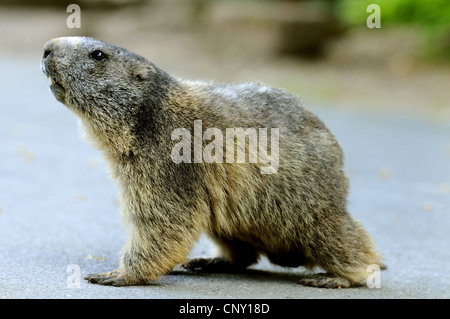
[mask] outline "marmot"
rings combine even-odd
[[[343,153],[337,141],[320,119],[302,107],[298,98],[286,92],[257,83],[227,85],[183,80],[173,77],[142,57],[119,47],[89,37],[63,37],[51,40],[45,44],[41,67],[52,83],[50,88],[57,100],[64,104],[80,118],[86,134],[104,154],[113,178],[117,179],[121,194],[121,214],[129,229],[129,236],[123,249],[119,267],[111,272],[87,275],[85,279],[92,283],[117,286],[145,284],[171,272],[176,265],[183,264],[186,269],[201,271],[222,271],[243,269],[257,262],[261,254],[277,265],[292,267],[304,266],[310,269],[317,265],[327,272],[304,277],[298,283],[319,287],[348,287],[360,285],[368,276],[367,267],[372,264],[381,265],[381,258],[367,233],[348,213],[346,207],[348,181],[343,171]],[[261,172],[269,161],[236,161],[225,159],[227,149],[214,148],[214,162],[198,159],[198,146],[204,147],[213,136],[205,136],[209,128],[225,133],[228,128],[255,128],[254,132],[274,128],[279,129],[277,148],[267,145],[267,155],[271,152],[278,156],[276,168],[271,172]],[[203,231],[221,247],[223,255],[219,258],[186,260],[191,247]],[[189,133],[180,148],[175,148],[179,137],[174,132]],[[244,148],[251,157],[250,135],[247,134]],[[194,132],[194,121],[201,121],[201,132]],[[173,160],[175,149],[185,160]],[[193,151],[189,150],[191,138],[196,144]],[[233,136],[231,151],[238,142]],[[259,144],[258,154],[265,153]]]

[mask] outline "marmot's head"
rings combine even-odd
[[[141,104],[144,97],[145,87],[149,84],[147,80],[151,79],[156,70],[152,64],[142,57],[119,47],[95,39],[84,37],[63,37],[51,40],[44,45],[44,53],[41,64],[42,71],[51,79],[52,83],[50,87],[57,100],[78,111],[77,107],[86,111],[91,111],[92,107],[106,106],[111,107],[129,105],[137,103]]]
[[[142,57],[119,47],[95,39],[84,37],[62,37],[51,40],[45,44],[41,65],[42,70],[51,80],[50,88],[56,99],[66,105],[83,119],[88,121],[100,135],[107,132],[111,141],[114,134],[131,134],[134,127],[150,127],[155,111],[166,98],[170,85],[174,83],[170,76]]]

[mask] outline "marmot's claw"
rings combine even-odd
[[[146,283],[145,281],[133,279],[129,276],[121,271],[116,269],[116,270],[109,272],[104,273],[92,274],[87,275],[84,279],[90,283],[94,283],[104,285],[120,286],[137,285],[142,285]]]
[[[86,280],[88,280],[89,283],[98,283],[100,284],[105,280],[109,278],[110,278],[109,273],[100,273],[96,274],[89,274],[83,278]]]
[[[345,278],[337,277],[327,273],[318,273],[320,274],[315,274],[311,276],[306,277],[299,280],[298,283],[307,286],[323,288],[346,288],[359,286],[359,284],[351,282],[351,281]]]

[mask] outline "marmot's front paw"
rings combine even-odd
[[[103,285],[123,286],[134,285],[143,285],[147,282],[143,280],[136,279],[126,274],[122,269],[118,268],[118,269],[108,272],[95,274],[91,274],[87,275],[84,279],[88,280],[89,283],[95,283]]]

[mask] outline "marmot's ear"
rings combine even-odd
[[[146,65],[141,64],[137,64],[133,69],[133,78],[137,80],[142,81],[146,80],[150,78],[152,72],[152,68]]]

